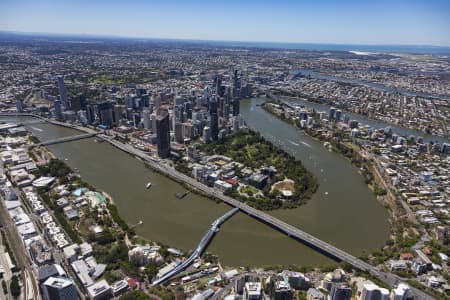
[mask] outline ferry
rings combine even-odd
[[[149,189],[152,185],[151,181],[150,183],[149,181],[146,186],[146,189]]]

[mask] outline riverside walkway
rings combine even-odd
[[[152,157],[128,144],[124,144],[100,133],[98,137],[103,139],[121,150],[141,159],[156,170],[172,178],[177,181],[185,183],[195,189],[220,200],[232,206],[266,224],[314,249],[327,256],[339,261],[344,261],[350,264],[355,268],[367,272],[392,287],[405,280],[397,275],[379,270],[378,268],[356,257],[293,226],[264,212],[224,195],[216,189],[207,186],[186,175],[179,172],[162,161]],[[417,288],[411,287],[412,292],[417,299],[435,299]]]
[[[210,196],[220,200],[232,206],[294,239],[295,239],[329,257],[339,261],[344,261],[350,264],[355,268],[367,272],[392,287],[405,280],[397,275],[388,272],[384,272],[374,266],[369,264],[358,258],[322,240],[264,212],[224,195],[215,188],[209,187],[184,174],[177,171],[162,160],[152,157],[146,153],[133,147],[129,144],[122,143],[100,132],[87,127],[74,125],[43,118],[39,116],[34,116],[45,120],[50,123],[74,129],[91,134],[95,133],[100,138],[108,142],[119,149],[141,159],[156,170],[169,177],[177,181],[187,184],[193,188]],[[411,291],[417,299],[435,299],[417,288],[411,287]]]

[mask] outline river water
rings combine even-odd
[[[422,137],[425,142],[431,142],[448,143],[450,140],[444,137],[436,136],[417,131],[417,130],[400,126],[393,124],[389,124],[380,120],[370,119],[362,115],[350,112],[344,111],[341,113],[350,117],[350,119],[356,120],[362,125],[366,125],[372,128],[377,129],[383,129],[387,127],[391,127],[393,132],[399,135],[407,137],[412,135],[416,137]],[[292,106],[302,106],[308,108],[312,108],[319,112],[324,111],[328,113],[331,107],[330,105],[312,102],[298,98],[282,97],[281,99],[286,103]]]
[[[443,100],[450,101],[450,98],[443,96],[439,96],[427,93],[419,92],[406,89],[402,88],[396,88],[392,87],[379,83],[371,82],[356,78],[350,78],[339,76],[325,74],[321,73],[317,73],[311,70],[304,69],[300,69],[295,71],[295,73],[301,72],[300,73],[305,76],[309,76],[312,78],[328,80],[336,81],[355,84],[360,85],[365,85],[373,88],[382,90],[391,93],[399,93],[408,96],[416,96],[426,98]]]
[[[376,200],[355,168],[337,154],[329,152],[319,143],[302,134],[291,126],[279,120],[259,107],[260,100],[252,99],[241,102],[241,113],[250,127],[259,131],[266,137],[297,157],[318,179],[320,185],[318,191],[307,204],[295,209],[270,212],[275,216],[355,255],[361,255],[364,251],[368,252],[383,246],[389,235],[389,228],[386,211]],[[135,224],[142,220],[143,224],[137,227],[138,234],[151,240],[159,241],[171,246],[186,250],[194,249],[209,226],[215,219],[230,209],[227,205],[215,202],[204,197],[190,193],[183,199],[177,199],[173,194],[185,190],[177,183],[150,170],[140,161],[106,143],[96,143],[93,138],[77,141],[54,145],[49,147],[59,158],[66,159],[70,166],[77,169],[85,180],[112,196],[122,217],[130,224]],[[208,251],[218,254],[223,264],[234,266],[280,264],[318,265],[330,262],[328,258],[291,239],[242,213],[238,213],[225,223],[210,245]],[[48,124],[33,124],[28,127],[41,141],[76,134],[73,130]],[[146,191],[145,186],[150,180],[154,185]]]

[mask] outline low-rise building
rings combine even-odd
[[[326,298],[326,297],[323,293],[318,290],[314,288],[310,288],[307,290],[307,294],[306,299],[309,300],[325,300]]]
[[[263,190],[262,189],[266,186],[268,179],[268,177],[269,176],[258,173],[251,175],[248,179],[248,183],[256,188]]]
[[[214,183],[214,188],[215,188],[223,192],[225,192],[232,189],[233,186],[229,183],[221,180],[216,180]]]
[[[270,295],[270,299],[273,300],[289,300],[293,299],[293,292],[290,285],[289,286],[289,282],[283,279],[281,280],[274,280],[273,284],[272,282],[271,284]]]
[[[290,285],[293,289],[302,289],[306,290],[310,285],[310,279],[306,277],[303,273],[286,270],[285,270],[278,275],[280,275],[288,281]]]
[[[366,282],[363,286],[361,293],[360,300],[389,300],[389,292],[386,288],[382,288],[371,282]]]
[[[116,297],[124,293],[129,290],[130,287],[129,286],[126,280],[119,280],[112,285],[112,292],[114,296],[115,297]]]
[[[204,300],[208,299],[214,294],[214,290],[209,288],[210,289],[208,289],[197,294],[192,297],[192,300]]]
[[[328,296],[328,300],[350,300],[352,295],[352,289],[346,285],[340,284],[333,284],[329,294]]]
[[[69,263],[70,263],[76,260],[80,251],[80,247],[79,245],[75,243],[64,248],[63,250],[64,256]]]
[[[107,280],[101,280],[87,287],[88,294],[90,299],[93,300],[103,300],[110,299],[112,295],[112,291],[111,286],[105,281]]]
[[[243,291],[243,300],[261,300],[262,298],[262,286],[260,282],[246,282]]]
[[[396,288],[392,289],[391,294],[390,296],[391,300],[405,300],[409,298],[409,294],[410,288],[407,284],[403,283],[400,283]]]
[[[403,271],[407,270],[408,267],[407,262],[406,260],[389,260],[388,263],[389,266],[391,271]]]

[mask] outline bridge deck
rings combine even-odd
[[[338,260],[346,261],[355,267],[362,270],[369,272],[376,277],[391,286],[395,285],[401,278],[391,273],[382,272],[375,267],[355,257],[348,253],[325,242],[297,228],[252,207],[224,195],[213,188],[207,186],[184,174],[180,173],[173,169],[161,163],[156,159],[142,152],[127,144],[122,144],[95,130],[52,120],[31,114],[28,115],[30,116],[45,120],[53,124],[61,126],[75,129],[95,135],[98,134],[98,136],[123,151],[140,158],[147,163],[164,174],[176,180],[184,182],[196,189],[221,200],[229,205],[234,207],[263,222],[268,224],[291,237],[295,238],[312,247]],[[434,298],[421,291],[416,288],[412,288],[413,293],[421,299],[432,299]],[[23,114],[8,114],[0,113],[0,116],[5,115],[25,115]],[[157,282],[156,280],[153,284],[160,284],[162,281]],[[177,267],[178,268],[187,262],[187,260]]]
[[[96,135],[96,133],[85,133],[87,134],[83,134],[71,136],[55,139],[50,140],[42,142],[35,144],[30,145],[29,147],[35,147],[51,145],[61,143],[72,141],[79,140],[92,137]]]
[[[187,268],[194,260],[201,256],[201,255],[217,231],[221,224],[227,220],[239,210],[238,208],[234,208],[214,221],[211,225],[210,229],[206,233],[201,240],[199,244],[192,254],[187,259],[170,271],[165,274],[161,277],[152,283],[153,286],[161,284],[165,282],[177,274],[181,272]]]

